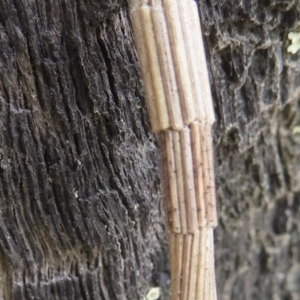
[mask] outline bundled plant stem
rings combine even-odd
[[[217,300],[215,281],[213,229],[217,224],[216,201],[214,181],[213,150],[211,128],[214,121],[214,114],[197,5],[194,0],[131,0],[131,17],[137,50],[144,83],[148,110],[153,131],[158,134],[161,148],[164,156],[165,170],[163,179],[165,196],[168,209],[167,214],[167,225],[169,232],[172,287],[172,300]]]

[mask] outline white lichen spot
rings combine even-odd
[[[294,127],[292,132],[294,135],[299,134],[300,134],[300,126],[299,125]]]
[[[75,198],[78,198],[78,191],[75,191],[74,194]]]
[[[291,43],[287,49],[287,51],[293,54],[297,53],[297,52],[300,48],[300,32],[290,32],[288,35],[288,39],[291,40]]]
[[[155,300],[159,298],[160,296],[160,288],[158,287],[153,287],[155,288],[151,288],[150,290],[147,294],[145,298],[145,300]]]

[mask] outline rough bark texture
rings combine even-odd
[[[202,9],[203,23],[207,37],[216,114],[218,119],[215,128],[216,156],[216,166],[219,212],[219,226],[216,231],[216,248],[217,278],[220,300],[239,299],[300,299],[300,240],[299,236],[300,174],[300,137],[294,129],[300,122],[299,102],[300,98],[300,70],[299,55],[289,55],[286,49],[289,44],[287,33],[300,25],[300,4],[296,1],[263,1],[226,1],[203,3]]]
[[[0,299],[75,299],[142,299],[151,286],[162,286],[162,299],[168,299],[169,272],[166,236],[163,225],[156,141],[150,130],[128,13],[128,3],[115,0],[47,0],[39,1],[17,0],[0,0]],[[205,35],[217,121],[215,128],[216,165],[219,211],[219,226],[216,232],[217,281],[220,300],[239,299],[299,299],[300,257],[300,218],[300,137],[293,129],[300,124],[300,71],[299,54],[291,55],[287,53],[287,32],[299,25],[300,4],[295,0],[227,0],[222,1],[202,0],[200,4],[203,28]]]

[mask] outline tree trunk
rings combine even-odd
[[[0,280],[0,299],[82,300],[103,299],[143,299],[151,287],[161,286],[161,299],[168,299],[170,285],[167,236],[164,230],[163,209],[160,190],[158,149],[155,138],[150,129],[126,1],[114,0],[43,0],[39,1],[17,0],[0,0]],[[242,299],[299,299],[300,257],[299,247],[300,165],[300,142],[297,126],[300,122],[299,96],[300,71],[299,54],[287,54],[287,33],[299,25],[300,6],[296,0],[226,0],[222,1],[202,0],[200,6],[217,121],[215,125],[216,167],[219,219],[219,226],[216,232],[216,260],[219,300]]]

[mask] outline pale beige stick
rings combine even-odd
[[[170,227],[172,232],[181,232],[180,217],[179,203],[177,189],[176,172],[176,168],[174,150],[173,138],[172,131],[167,131],[165,134],[166,147],[167,157],[168,173],[169,191],[170,211],[170,215],[171,223]]]
[[[206,151],[207,157],[208,167],[206,171],[209,175],[209,191],[211,202],[212,207],[211,210],[211,221],[210,226],[215,227],[218,225],[217,211],[216,202],[215,180],[214,164],[213,151],[213,149],[212,126],[211,128],[210,124],[206,124],[205,133],[207,149],[207,153]]]
[[[150,68],[152,81],[154,90],[156,106],[159,120],[160,124],[160,129],[162,130],[170,128],[170,124],[166,100],[164,92],[164,88],[161,73],[156,44],[154,32],[151,15],[151,8],[147,5],[143,5],[140,9],[142,25],[144,30],[144,33],[147,38],[145,39],[149,61],[149,65],[148,68]]]
[[[177,298],[173,296],[175,291],[176,294],[175,278],[175,266],[178,262],[175,261],[176,238],[176,234],[174,233],[169,233],[169,249],[170,265],[171,283],[171,288],[172,300],[177,300]]]
[[[193,235],[191,234],[186,234],[185,236],[184,234],[183,254],[183,258],[182,277],[181,292],[182,292],[180,300],[188,300],[189,292],[190,277],[191,267],[191,254],[193,239]]]
[[[202,173],[203,166],[201,148],[202,143],[201,138],[200,126],[199,122],[193,122],[191,125],[192,147],[193,159],[194,174],[194,178],[196,190],[198,217],[199,226],[202,227],[207,224],[206,215],[206,211],[204,194],[203,175],[203,171]]]
[[[179,200],[180,213],[181,227],[181,233],[183,234],[187,233],[187,217],[186,208],[185,197],[184,182],[184,178],[182,162],[182,154],[180,142],[180,136],[179,132],[173,132],[174,138],[175,160],[176,166],[176,170],[177,188]]]
[[[212,231],[211,238],[211,246],[210,250],[211,262],[211,277],[210,275],[211,281],[211,286],[210,291],[211,295],[210,300],[217,300],[217,293],[216,284],[215,267],[214,249],[214,248],[213,229],[210,230]]]
[[[191,256],[190,260],[191,260],[190,266],[189,277],[189,287],[188,300],[195,299],[196,294],[197,274],[198,269],[199,255],[201,255],[199,245],[200,247],[200,232],[198,229],[193,235],[193,242],[191,252]]]
[[[201,82],[200,73],[197,62],[198,51],[197,50],[197,40],[194,35],[195,35],[193,25],[193,18],[191,18],[191,14],[190,10],[191,6],[189,4],[190,1],[177,1],[179,9],[182,29],[184,37],[184,43],[186,50],[188,66],[189,70],[190,78],[192,84],[193,98],[194,103],[195,101],[196,117],[198,121],[204,121],[206,117],[203,97],[200,82]]]
[[[142,23],[140,19],[140,14],[139,10],[131,10],[131,17],[138,56],[142,74],[144,85],[146,96],[146,102],[151,125],[153,131],[156,132],[160,129],[160,123],[156,121],[158,120],[158,115],[155,103],[155,99],[154,90],[150,73],[148,68],[149,62],[145,43],[143,30]]]
[[[207,242],[206,257],[205,278],[205,295],[204,299],[206,299],[210,300],[211,292],[211,278],[210,263],[211,258],[210,251],[211,251],[210,246],[210,228],[208,228],[207,233]]]
[[[172,281],[171,285],[172,289],[172,300],[181,300],[182,286],[182,281],[183,259],[183,255],[184,235],[181,234],[171,233],[170,234],[170,254],[172,267],[171,270],[171,277]]]
[[[183,128],[183,119],[181,111],[179,95],[177,87],[176,77],[172,55],[171,51],[171,47],[168,34],[168,30],[164,13],[162,5],[161,0],[153,1],[152,11],[153,25],[154,26],[156,42],[160,65],[161,71],[167,103],[169,116],[172,129],[179,130]]]
[[[188,218],[187,219],[188,232],[192,233],[199,229],[198,221],[197,208],[195,191],[194,176],[193,168],[192,151],[190,131],[189,127],[185,127],[184,129],[180,131],[181,152],[183,165],[183,172],[184,176],[183,178],[185,195],[186,209]]]
[[[212,284],[214,280],[212,277],[213,273],[211,269],[212,269],[214,262],[212,254],[211,256],[212,247],[211,243],[213,238],[213,228],[209,227],[208,226],[207,232],[206,249],[206,253],[205,272],[205,279],[204,298],[202,299],[206,299],[211,300],[212,292],[213,292],[212,287],[213,289]]]
[[[217,223],[217,214],[216,207],[215,192],[214,190],[215,186],[215,182],[213,164],[212,158],[213,156],[213,147],[211,139],[211,128],[210,124],[201,124],[200,128],[201,132],[201,139],[202,143],[201,144],[203,168],[202,169],[203,173],[204,191],[204,197],[206,205],[207,221],[209,226],[215,227]]]
[[[171,48],[173,56],[174,65],[176,72],[177,82],[181,103],[181,107],[184,119],[185,124],[188,125],[195,120],[196,116],[196,112],[195,105],[193,98],[193,91],[190,80],[187,59],[187,55],[184,44],[184,39],[180,22],[180,16],[177,1],[171,0],[164,0],[163,4],[168,27],[168,30],[171,44]]]
[[[200,126],[201,138],[201,150],[202,164],[202,168],[203,188],[204,186],[203,192],[204,202],[205,200],[206,216],[207,223],[209,226],[212,222],[213,215],[212,213],[212,209],[213,207],[211,202],[211,198],[209,186],[210,182],[210,175],[208,171],[209,167],[208,163],[207,154],[208,149],[207,148],[207,142],[205,134],[206,134],[205,129],[205,124],[202,123]]]
[[[213,232],[213,228],[209,228],[208,231],[208,239],[207,243],[208,247],[207,250],[206,265],[207,263],[206,271],[207,275],[206,276],[206,281],[205,285],[207,290],[207,299],[210,300],[215,300],[217,299],[216,292],[215,273],[214,268],[215,270],[214,261],[214,249]]]
[[[176,255],[178,266],[176,274],[176,280],[178,288],[177,292],[179,296],[179,299],[181,299],[182,287],[182,279],[183,261],[183,256],[184,240],[184,236],[180,234],[176,234],[177,244]],[[178,279],[178,275],[180,276]]]
[[[215,119],[213,104],[210,87],[209,78],[206,59],[201,28],[200,19],[199,13],[196,1],[184,1],[190,9],[190,16],[192,20],[197,52],[198,52],[197,58],[198,70],[199,70],[201,79],[199,83],[200,85],[204,101],[207,119],[207,122],[214,123]]]
[[[206,300],[204,297],[205,288],[206,266],[207,245],[207,231],[208,231],[207,227],[204,227],[200,229],[200,247],[198,261],[197,283],[196,290],[196,295],[195,299],[200,300]]]

